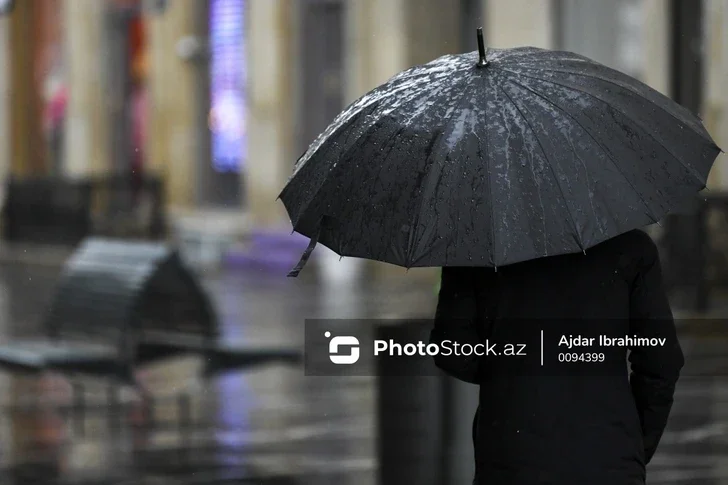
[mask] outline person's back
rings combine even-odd
[[[654,453],[668,417],[675,385],[683,360],[662,283],[656,246],[642,231],[633,231],[596,246],[582,254],[546,258],[501,268],[444,268],[438,310],[432,342],[447,340],[475,344],[499,334],[535,333],[537,326],[552,336],[576,334],[579,325],[586,326],[582,334],[596,338],[607,330],[610,335],[657,336],[667,339],[664,346],[631,347],[631,387],[626,362],[627,347],[602,349],[597,344],[589,349],[589,354],[606,353],[606,363],[560,362],[553,346],[548,349],[546,372],[542,368],[512,372],[517,366],[501,366],[494,357],[436,356],[436,364],[454,377],[480,385],[480,404],[475,437],[477,473],[484,483],[522,484],[597,485],[644,484],[646,464]],[[529,348],[528,352],[540,354],[542,350]],[[585,355],[583,349],[573,355]]]

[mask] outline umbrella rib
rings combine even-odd
[[[497,257],[496,248],[497,237],[496,229],[494,208],[494,204],[490,203],[490,209],[491,243],[492,261],[496,271],[497,271],[497,265],[496,258]],[[486,154],[485,158],[487,166],[487,177],[488,195],[489,199],[493,200],[492,184],[491,167],[489,162],[490,158],[489,149],[489,139],[488,135],[489,131],[487,128],[484,133],[485,143],[485,150]],[[488,127],[488,116],[487,103],[486,101],[484,110],[485,114],[485,126]],[[488,77],[483,76],[481,79],[488,81]],[[490,85],[486,84],[486,88]]]
[[[336,135],[351,123],[363,112],[368,109],[377,110],[394,95],[413,87],[411,86],[401,86],[402,82],[393,88],[392,83],[406,80],[410,83],[419,83],[421,79],[416,79],[419,75],[423,77],[422,81],[427,81],[432,73],[430,70],[424,72],[414,72],[399,79],[396,75],[384,84],[370,91],[359,98],[338,114],[325,130],[313,141],[294,165],[294,169],[289,181],[293,179],[300,170],[328,140]],[[410,70],[415,71],[415,67]]]
[[[550,69],[539,68],[526,66],[522,66],[523,69],[532,71],[537,70],[579,76],[597,80],[620,87],[641,98],[645,99],[655,106],[669,115],[677,121],[689,125],[690,123],[681,119],[661,105],[653,102],[627,85],[623,85],[618,83],[613,80],[599,76],[568,70]],[[701,130],[695,130],[702,138],[714,145],[716,144],[710,137],[706,138],[704,134],[699,131]],[[519,74],[507,69],[502,69],[517,74]],[[544,80],[540,78],[533,78],[535,79]],[[695,115],[687,110],[691,115]],[[576,91],[583,92],[581,90]],[[662,94],[656,91],[660,95]]]
[[[570,208],[563,188],[556,174],[552,163],[536,131],[530,122],[520,108],[509,94],[503,87],[499,85],[499,89],[504,93],[510,102],[515,108],[530,130],[534,135],[539,146],[550,168],[553,177],[556,182],[563,199],[566,205],[568,213],[571,219],[572,225],[580,247],[583,251],[585,248],[584,243],[579,232],[574,216]]]
[[[554,81],[517,73],[513,71],[508,70],[508,72],[531,79],[559,86],[591,97],[605,104],[624,116],[636,127],[662,146],[669,155],[671,156],[694,176],[696,176],[701,183],[705,184],[706,180],[702,176],[695,168],[689,166],[666,147],[664,143],[657,139],[652,133],[639,123],[625,113],[616,109],[606,101],[595,95],[586,91]],[[641,96],[629,89],[625,88],[634,95]],[[667,113],[672,115],[676,120],[681,121],[670,113],[666,111]],[[592,76],[584,76],[598,79],[602,79]],[[650,102],[652,105],[659,106],[654,103]],[[562,72],[560,71],[552,71],[555,72]],[[641,99],[648,99],[643,97]],[[616,83],[612,83],[618,86]],[[714,146],[715,144],[711,141]]]
[[[296,222],[297,223],[304,215],[306,211],[326,183],[333,169],[330,167],[319,186],[316,190],[311,196],[309,200],[303,208],[299,209]],[[351,147],[344,152],[344,154],[348,154],[354,146],[358,145],[354,142]],[[294,231],[296,231],[296,224],[294,224],[293,227]],[[326,150],[330,150],[333,148],[329,146]],[[290,184],[295,174],[288,183]],[[288,185],[282,190],[286,190]],[[340,156],[339,159],[344,158]],[[348,121],[347,126],[348,128]]]
[[[417,227],[424,211],[425,197],[426,195],[424,191],[419,205],[419,210],[415,212],[410,228],[411,232],[406,255],[407,267],[411,264],[417,263],[417,259],[410,259],[417,243],[416,238]],[[457,113],[466,98],[466,94],[470,94],[468,90],[464,89],[461,93],[456,104],[455,103]],[[435,153],[435,148],[441,144],[445,137],[446,130],[443,130],[443,132],[430,151],[430,155]],[[430,172],[427,177],[423,186],[429,186],[431,182],[432,172]]]
[[[606,149],[602,143],[598,141],[586,127],[573,115],[568,111],[545,96],[537,91],[518,82],[512,79],[507,80],[531,92],[564,113],[581,127],[581,128],[601,149],[606,155],[623,178],[632,189],[638,196],[654,222],[658,220],[654,213],[641,194],[634,185],[624,173],[612,156]]]

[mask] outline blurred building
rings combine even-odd
[[[18,175],[58,173],[69,176],[108,172],[141,171],[160,175],[166,182],[169,210],[210,208],[244,209],[256,227],[289,228],[281,205],[274,202],[298,155],[344,106],[400,70],[443,54],[475,49],[475,27],[483,25],[490,47],[532,45],[577,51],[643,79],[657,89],[702,112],[718,142],[728,146],[728,96],[722,87],[728,64],[728,6],[720,0],[326,0],[21,0],[0,22],[0,157],[4,171]],[[721,161],[713,182],[722,187],[728,183]]]

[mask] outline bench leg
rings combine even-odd
[[[153,412],[154,402],[151,394],[142,389],[138,389],[138,401],[134,401],[129,410],[127,417],[130,422],[133,435],[133,441],[135,452],[144,448],[148,443],[150,434],[154,426],[154,414]]]
[[[180,449],[182,453],[181,459],[185,459],[188,458],[188,451],[191,447],[191,435],[193,430],[192,421],[193,423],[191,404],[191,398],[189,394],[183,391],[178,397],[178,430],[180,434]]]
[[[118,387],[112,384],[107,387],[108,417],[108,426],[110,433],[113,438],[117,438],[119,436],[122,424],[121,423],[121,405]]]
[[[79,437],[84,438],[86,429],[86,411],[85,390],[85,386],[79,382],[73,382],[72,384],[73,416],[74,428]]]
[[[152,395],[147,395],[145,398],[145,406],[146,420],[147,426],[150,431],[155,428],[156,424],[155,400]]]

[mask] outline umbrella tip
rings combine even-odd
[[[479,60],[477,64],[478,67],[486,67],[489,63],[486,58],[486,53],[483,34],[483,28],[479,27],[477,30],[477,36],[479,56]]]

